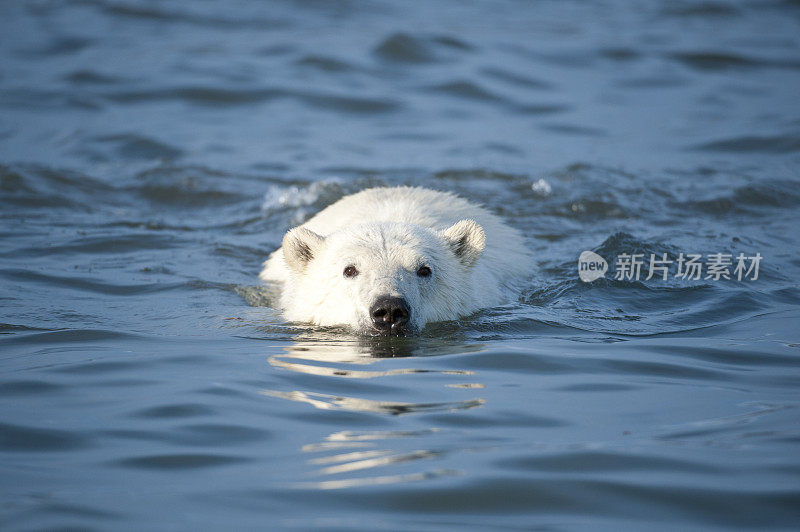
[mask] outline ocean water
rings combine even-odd
[[[32,0],[0,3],[0,527],[4,530],[399,530],[794,529],[800,520],[800,4],[790,0],[461,2],[243,1]],[[376,339],[285,323],[257,282],[260,265],[289,229],[346,194],[372,185],[414,184],[455,192],[490,208],[524,233],[540,268],[517,303],[430,327],[414,338]],[[663,277],[646,259],[731,255],[730,278],[681,279],[675,261]],[[605,277],[586,284],[578,276],[578,256],[592,250],[610,263]],[[732,269],[739,254],[762,257],[757,272],[738,280]],[[645,260],[638,280],[619,259],[635,253]]]

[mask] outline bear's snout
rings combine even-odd
[[[373,327],[379,334],[386,335],[398,335],[405,334],[410,317],[410,309],[406,301],[399,297],[384,296],[377,299],[370,308],[370,315]]]

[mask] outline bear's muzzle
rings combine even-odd
[[[402,335],[406,333],[410,317],[410,309],[406,301],[399,297],[384,296],[378,298],[370,308],[370,317],[372,321],[372,326],[375,331],[382,335]]]

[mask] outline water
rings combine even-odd
[[[0,488],[2,529],[399,529],[794,528],[800,517],[800,358],[797,220],[800,212],[800,10],[796,1],[500,2],[475,5],[458,2],[169,2],[78,0],[4,2],[0,8]],[[526,234],[541,270],[519,303],[428,328],[419,337],[382,341],[284,324],[255,280],[262,260],[279,244],[284,231],[340,197],[371,185],[401,183],[451,190],[488,206]],[[576,259],[586,249],[610,260],[622,253],[760,253],[763,257],[758,281],[613,280],[613,272],[588,286],[578,281]]]

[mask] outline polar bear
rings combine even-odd
[[[300,226],[287,232],[280,247],[264,263],[260,279],[281,285],[280,305],[287,320],[325,326],[346,326],[358,333],[373,335],[400,335],[419,332],[429,322],[452,320],[513,300],[533,270],[532,259],[521,234],[484,208],[451,193],[416,187],[370,188],[345,197],[324,209]]]

